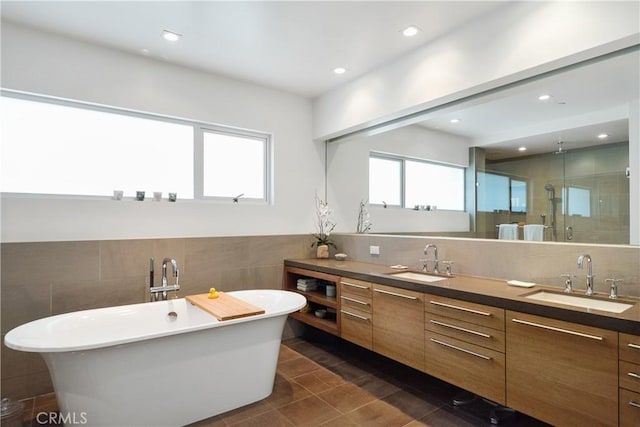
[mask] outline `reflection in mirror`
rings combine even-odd
[[[368,200],[373,232],[447,236],[590,243],[630,244],[630,208],[629,145],[640,145],[636,131],[630,139],[629,128],[639,126],[637,112],[640,89],[640,54],[636,47],[469,98],[464,101],[434,108],[383,128],[327,144],[327,193],[339,221],[356,223],[359,202]],[[463,170],[465,175],[461,183],[443,174],[413,178],[409,171],[417,164],[444,166],[448,170]],[[452,195],[461,190],[465,203],[442,209],[442,195]],[[393,166],[384,175],[376,161],[381,159]],[[514,231],[511,236],[500,231]]]

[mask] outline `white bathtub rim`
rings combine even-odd
[[[227,293],[240,299],[252,295],[286,293],[288,298],[292,300],[290,305],[274,310],[265,307],[265,314],[249,316],[221,321],[197,307],[192,305],[182,298],[174,300],[133,304],[77,311],[48,317],[32,321],[17,327],[6,333],[4,341],[6,346],[12,349],[25,352],[52,353],[84,351],[101,348],[110,347],[198,331],[212,328],[230,326],[236,324],[285,315],[299,310],[306,305],[306,300],[302,295],[290,291],[271,289],[248,290],[232,291]],[[169,303],[184,301],[188,310],[198,311],[206,315],[207,322],[149,333],[128,333],[122,330],[122,336],[116,339],[100,339],[98,330],[95,339],[84,343],[57,345],[50,342],[37,342],[39,339],[23,335],[33,329],[41,328],[53,320],[76,317],[80,314],[90,315],[97,311],[113,310],[120,311],[148,304],[162,304],[170,307]]]

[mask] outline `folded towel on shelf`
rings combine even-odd
[[[528,224],[524,226],[524,240],[531,241],[544,241],[544,234],[545,226],[540,224]]]
[[[499,226],[498,239],[505,240],[518,240],[518,224],[500,224]]]

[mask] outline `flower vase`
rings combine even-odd
[[[329,258],[329,246],[327,245],[319,245],[317,246],[317,250],[316,257],[320,259],[324,259]]]

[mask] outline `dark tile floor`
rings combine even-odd
[[[460,394],[460,389],[391,360],[326,334],[310,332],[303,337],[285,340],[281,347],[276,379],[273,394],[262,401],[195,423],[190,427],[262,427],[323,426],[340,427],[361,426],[365,427],[472,426],[492,426],[489,415],[492,405],[479,399],[464,408],[452,406],[452,399]],[[25,401],[25,426],[41,426],[34,418],[39,411],[56,411],[55,395],[46,395]],[[545,424],[517,412],[498,425],[508,427],[525,427],[544,426]]]

